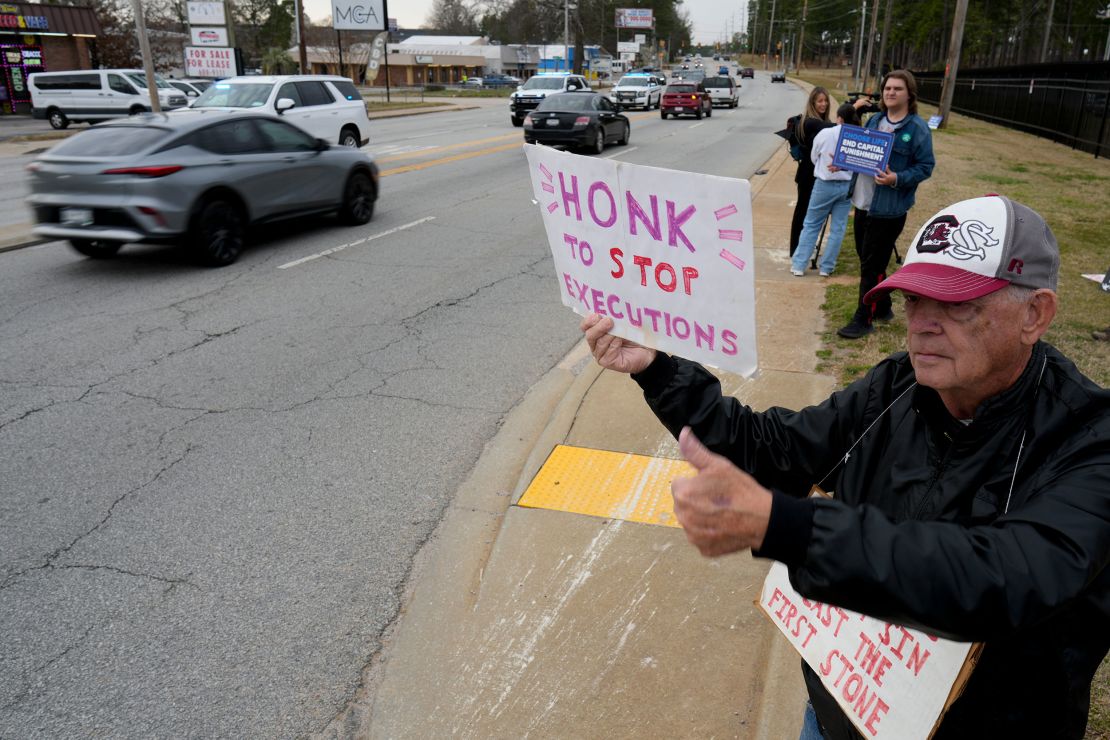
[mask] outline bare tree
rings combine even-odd
[[[463,0],[435,0],[431,11],[426,22],[433,29],[453,35],[473,35],[479,32],[478,12],[476,4],[467,3]]]

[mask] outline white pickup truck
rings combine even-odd
[[[714,106],[722,105],[731,108],[736,108],[739,103],[739,94],[740,84],[732,77],[728,75],[705,77],[703,84]]]

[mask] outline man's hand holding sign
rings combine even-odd
[[[967,737],[1084,737],[1092,678],[1110,648],[1106,606],[1110,588],[1110,392],[1089,381],[1068,359],[1041,339],[1055,313],[1059,251],[1051,230],[1035,210],[999,195],[957,202],[938,213],[919,230],[902,268],[869,290],[862,301],[901,290],[907,326],[907,352],[895,353],[821,403],[798,410],[775,406],[759,413],[723,393],[717,377],[681,355],[698,348],[674,333],[676,315],[734,332],[735,310],[726,304],[727,284],[712,305],[681,304],[677,269],[672,299],[655,304],[659,323],[621,321],[633,299],[646,303],[657,286],[645,269],[627,286],[620,268],[599,276],[561,263],[562,229],[550,236],[563,292],[576,281],[596,284],[563,295],[585,317],[581,327],[600,365],[632,375],[653,413],[674,436],[697,474],[672,482],[675,515],[698,550],[711,557],[753,548],[774,563],[759,598],[760,607],[803,657],[808,697],[802,735],[808,739]],[[649,196],[659,193],[660,235],[667,220],[684,232],[707,213],[730,216],[728,206],[710,206],[715,189],[691,199],[696,183],[673,192],[665,186],[677,173],[654,171],[652,182],[616,185],[626,212],[625,230],[643,232],[657,210]],[[690,243],[652,238],[653,243],[594,233],[579,238],[651,260],[693,267],[692,295],[725,263],[691,261],[710,241],[704,229]],[[865,173],[896,187],[911,187],[914,177],[877,164],[886,154],[856,138]],[[548,212],[565,209],[576,197],[554,198],[557,179],[546,178],[550,189],[537,186],[537,198]],[[888,82],[883,97],[888,110],[907,91]],[[835,492],[834,498],[806,496],[815,483]],[[719,343],[701,348],[706,361],[720,360]],[[898,140],[913,145],[916,133],[901,129]],[[750,319],[752,303],[745,298],[743,316]],[[746,255],[730,251],[748,268]]]

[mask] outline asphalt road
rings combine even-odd
[[[351,229],[322,218],[270,229],[235,265],[201,270],[173,249],[130,245],[111,261],[85,260],[57,242],[0,255],[0,594],[0,737],[293,737],[319,731],[348,703],[398,606],[412,560],[507,412],[578,341],[577,318],[562,306],[522,152],[503,100],[475,110],[375,121],[371,150],[383,170],[382,197],[372,223]],[[741,107],[698,122],[632,112],[632,144],[605,150],[622,161],[746,178],[782,143],[772,132],[805,102],[801,92],[760,75],[741,90]]]

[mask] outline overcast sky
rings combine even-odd
[[[743,19],[746,14],[746,0],[685,0],[682,7],[688,12],[692,20],[696,42],[707,43],[724,40],[730,32],[742,30]],[[389,16],[397,19],[401,28],[416,28],[423,26],[433,4],[433,0],[390,0],[389,5]],[[310,18],[317,21],[331,14],[329,0],[304,0],[305,9]],[[630,3],[629,7],[635,7],[635,3]]]

